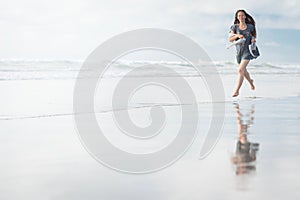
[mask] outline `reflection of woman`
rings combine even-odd
[[[235,155],[231,159],[232,163],[236,165],[236,174],[238,175],[248,173],[255,170],[256,168],[253,162],[256,161],[256,153],[258,150],[259,143],[250,143],[247,137],[248,131],[250,124],[253,124],[254,116],[253,118],[254,110],[252,106],[252,108],[249,115],[249,119],[245,123],[244,119],[245,115],[244,117],[240,112],[239,106],[237,103],[236,108],[238,127],[238,141],[236,147],[236,151]]]
[[[230,29],[230,34],[229,41],[232,42],[239,39],[245,38],[244,42],[236,45],[237,53],[237,57],[236,55],[238,66],[238,80],[236,88],[234,92],[233,97],[235,97],[239,95],[239,90],[243,82],[244,78],[245,77],[248,81],[250,84],[252,90],[256,89],[255,88],[253,81],[250,77],[250,75],[246,68],[250,61],[251,60],[255,58],[250,52],[249,48],[248,47],[251,43],[255,43],[256,41],[256,33],[255,22],[253,18],[244,10],[238,10],[235,14],[234,26],[233,24]]]

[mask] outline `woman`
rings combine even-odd
[[[232,42],[244,38],[245,40],[244,42],[236,45],[237,54],[236,59],[237,57],[238,69],[238,79],[236,88],[233,95],[231,96],[235,97],[239,95],[239,90],[243,82],[244,78],[245,77],[250,84],[252,90],[256,89],[255,88],[253,81],[250,77],[250,75],[246,68],[251,59],[257,58],[252,55],[248,47],[251,43],[255,43],[256,41],[256,33],[255,22],[253,18],[244,10],[238,10],[235,14],[234,26],[233,24],[230,29],[230,34],[229,41]]]

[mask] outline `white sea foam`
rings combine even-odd
[[[81,77],[78,77],[78,73],[84,61],[64,60],[0,60],[0,80],[47,80],[58,79],[63,80],[81,78],[90,78],[95,76],[95,70],[85,71]],[[199,74],[191,64],[186,62],[170,61],[120,61],[111,63],[104,75],[105,78],[123,77],[130,71],[141,66],[148,65],[150,69],[131,75],[137,77],[154,76],[171,77],[182,76],[187,77],[200,76]],[[278,75],[283,74],[290,74],[294,76],[300,76],[300,64],[284,64],[262,63],[252,64],[251,62],[248,68],[251,74],[274,74]],[[228,61],[214,61],[213,63],[216,67],[218,72],[222,75],[227,75],[236,74],[237,67],[236,63]],[[151,69],[151,65],[160,65],[173,69],[177,73],[171,74],[165,74],[163,71]],[[200,67],[211,67],[211,65],[206,63],[201,63]]]

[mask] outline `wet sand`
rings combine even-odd
[[[63,81],[1,81],[0,85],[2,93],[1,104],[1,149],[0,154],[2,158],[1,170],[0,199],[142,199],[220,199],[285,199],[298,199],[300,186],[299,179],[300,155],[300,105],[299,88],[296,84],[299,79],[286,77],[280,79],[272,77],[256,76],[257,90],[254,94],[249,92],[248,85],[244,85],[240,97],[236,99],[230,98],[231,90],[235,83],[229,75],[223,78],[226,95],[225,108],[225,120],[221,136],[212,152],[204,159],[199,159],[200,151],[210,122],[211,112],[211,104],[206,101],[207,96],[204,91],[199,93],[199,132],[195,140],[183,157],[169,167],[154,173],[135,175],[117,172],[100,164],[85,150],[76,132],[72,106],[73,82],[69,80]],[[176,115],[171,115],[169,130],[163,140],[132,147],[130,142],[121,147],[130,151],[147,152],[164,146],[176,132],[177,124]],[[109,122],[111,111],[97,113],[98,120],[105,120],[103,130],[114,130],[115,125]],[[141,120],[141,116],[149,107],[132,107],[131,118],[142,123],[146,123],[148,119]],[[162,107],[169,113],[177,113],[179,105]],[[111,131],[111,140],[117,143],[120,138]],[[105,108],[96,106],[96,110],[100,111]],[[273,91],[275,82],[277,89]],[[121,139],[120,145],[125,143]]]

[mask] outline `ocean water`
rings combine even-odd
[[[82,67],[83,61],[65,60],[0,60],[0,80],[54,80],[58,79],[63,80],[82,78],[89,78],[94,77],[94,70],[84,71],[81,78],[77,76]],[[164,77],[174,77],[178,76],[189,77],[200,76],[191,64],[184,62],[156,61],[118,61],[111,64],[105,72],[104,77],[105,78],[123,77],[128,72],[141,66],[148,66],[148,70],[134,74],[133,72],[132,76],[141,77],[147,76]],[[257,63],[253,64],[251,62],[247,68],[251,74],[266,75],[281,75],[300,76],[300,64],[288,64],[266,63]],[[236,63],[228,61],[214,61],[213,63],[216,67],[217,71],[222,75],[236,75],[237,66]],[[162,66],[169,67],[177,72],[173,74],[167,73],[156,68],[151,68],[151,66]],[[204,68],[206,67],[211,67],[204,64],[200,66]]]
[[[0,100],[0,104],[9,106],[2,107],[0,119],[19,119],[62,116],[72,116],[74,113],[72,106],[74,85],[77,79],[83,79],[100,78],[95,76],[95,70],[82,70],[83,61],[79,60],[0,60],[0,87],[5,94]],[[211,101],[209,92],[199,74],[191,64],[184,62],[172,61],[134,61],[120,60],[111,64],[103,74],[102,91],[96,91],[96,103],[95,108],[98,113],[106,112],[114,110],[111,104],[113,93],[119,81],[129,72],[134,71],[129,78],[157,77],[166,78],[175,78],[179,76],[186,78],[197,97],[197,102],[202,103],[207,103]],[[248,88],[248,83],[244,83],[241,92],[239,100],[248,100],[252,98],[279,98],[299,95],[299,85],[294,83],[300,81],[300,64],[288,64],[262,63],[252,62],[247,68],[254,79],[257,86],[257,91],[251,92]],[[177,102],[164,91],[157,87],[155,88],[148,87],[144,90],[141,90],[129,104],[129,108],[149,108],[153,106],[178,106],[184,102]],[[231,93],[236,84],[237,71],[237,67],[236,63],[228,61],[214,61],[213,63],[222,80],[225,93],[225,102],[232,102]],[[174,73],[167,73],[156,66],[167,67],[174,70]],[[133,70],[143,66],[148,66],[145,70],[137,72]],[[212,66],[203,63],[200,67],[207,68]],[[152,95],[154,90],[157,95]]]

